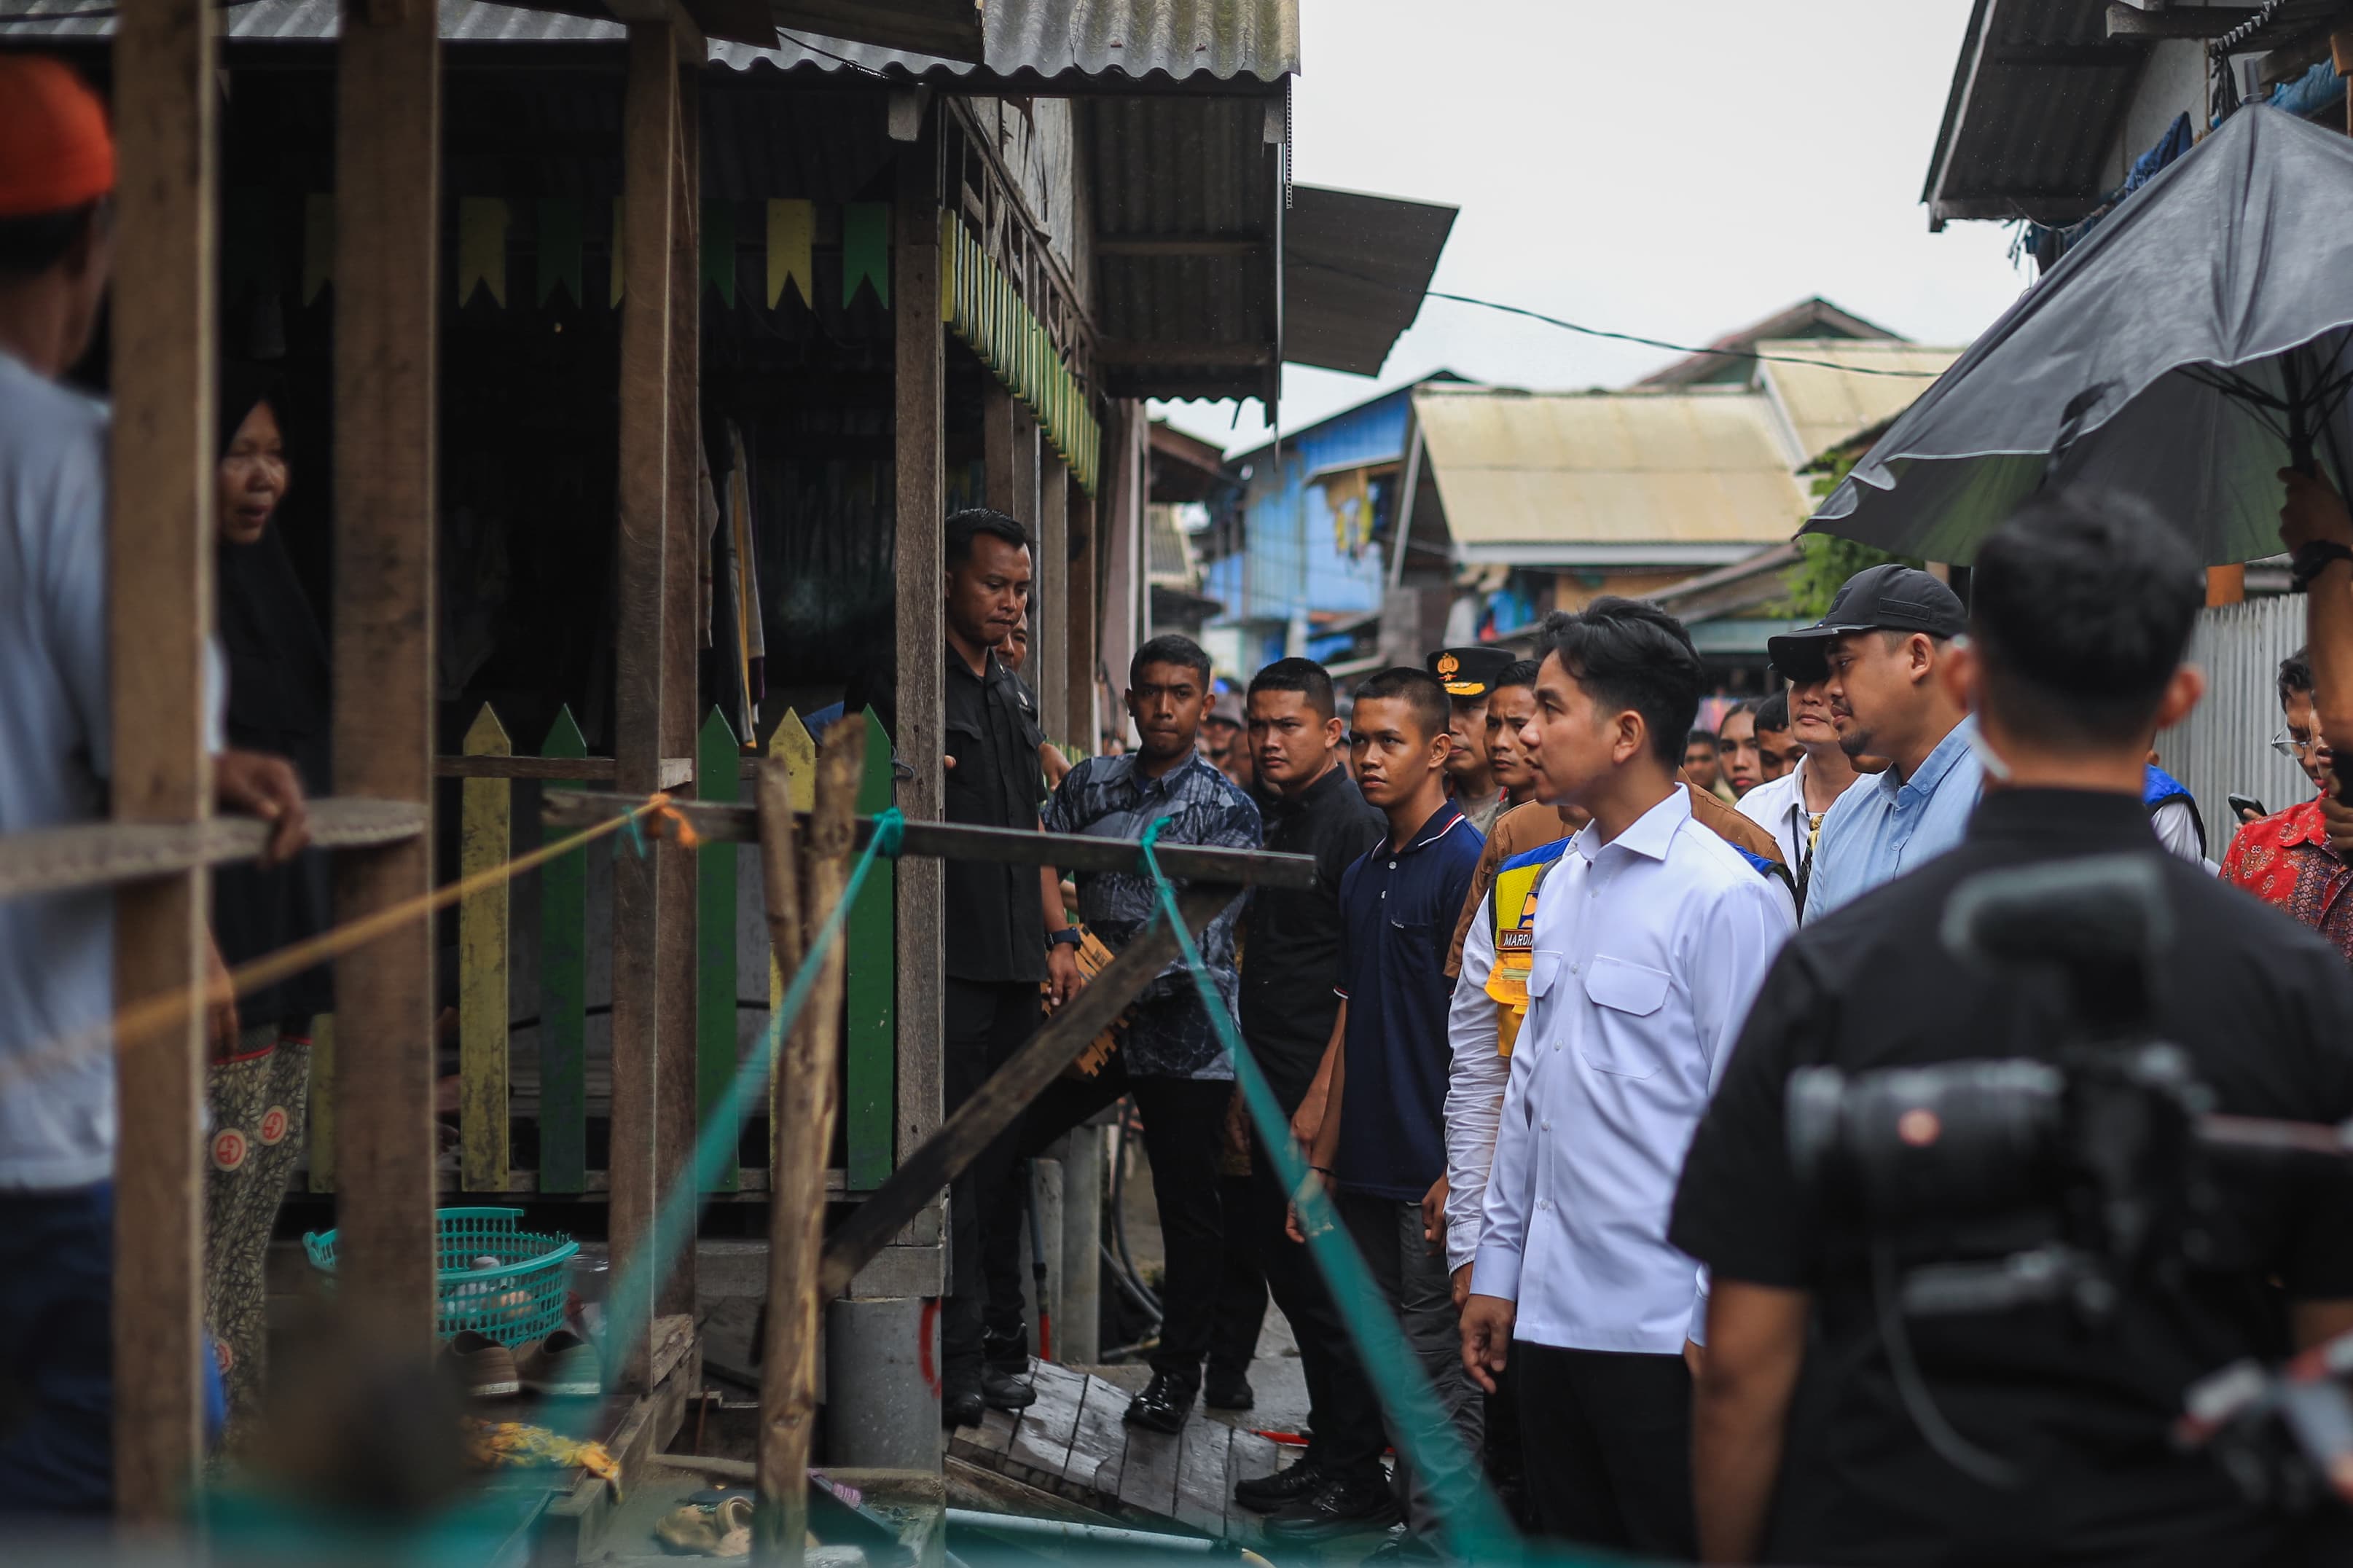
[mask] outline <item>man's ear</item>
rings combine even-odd
[[[1647,725],[1639,710],[1629,709],[1620,712],[1613,721],[1612,762],[1622,765],[1648,747]]]
[[[1335,715],[1325,721],[1324,726],[1327,747],[1345,744],[1346,736],[1345,726],[1343,721]]]
[[[2160,731],[2179,722],[2188,716],[2205,694],[2207,684],[2202,670],[2194,665],[2183,664],[2175,670],[2168,684],[2157,711],[2156,727]]]
[[[1983,671],[1981,656],[1967,638],[1957,638],[1948,645],[1936,663],[1933,675],[1948,700],[1965,711],[1976,711],[1981,687]]]

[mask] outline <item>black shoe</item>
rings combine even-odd
[[[1037,1394],[1025,1371],[1019,1373],[994,1367],[984,1370],[980,1385],[983,1401],[988,1407],[1009,1412],[1016,1412],[1026,1408],[1036,1401]]]
[[[1326,1479],[1313,1459],[1303,1459],[1289,1468],[1268,1476],[1240,1481],[1235,1488],[1234,1499],[1238,1505],[1260,1513],[1271,1513],[1312,1494],[1322,1487]]]
[[[1377,1474],[1361,1479],[1330,1480],[1314,1492],[1269,1517],[1264,1527],[1268,1539],[1290,1542],[1314,1542],[1387,1529],[1399,1515],[1391,1485],[1386,1477]]]
[[[944,1392],[942,1403],[943,1427],[949,1429],[978,1426],[984,1417],[986,1409],[983,1394],[977,1387]]]
[[[1166,1373],[1155,1373],[1146,1389],[1129,1405],[1123,1420],[1128,1425],[1172,1435],[1180,1433],[1190,1415],[1198,1391],[1195,1385],[1178,1382]]]
[[[1247,1411],[1254,1406],[1254,1394],[1247,1377],[1241,1374],[1225,1375],[1212,1373],[1206,1381],[1203,1394],[1203,1404],[1207,1408],[1231,1411]]]

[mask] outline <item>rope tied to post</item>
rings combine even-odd
[[[873,829],[868,848],[871,855],[884,859],[895,861],[901,858],[905,837],[906,820],[903,813],[895,805],[877,813],[872,818]]]

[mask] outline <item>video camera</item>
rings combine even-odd
[[[2063,1301],[2090,1325],[2111,1318],[2129,1284],[2182,1247],[2200,1203],[2199,1122],[2211,1104],[2185,1052],[2156,1038],[2147,984],[2150,966],[2170,944],[2172,925],[2160,868],[2149,856],[2120,855],[1982,875],[1960,885],[1947,906],[1941,942],[1955,957],[2011,984],[2057,977],[2066,1004],[2048,1057],[1967,1060],[1849,1075],[1829,1066],[1798,1068],[1787,1087],[1787,1138],[1799,1182],[1826,1211],[1844,1208],[1883,1237],[1932,1221],[1939,1233],[2002,1235],[2006,1218],[2037,1220],[2049,1239],[1997,1256],[1915,1266],[1901,1279],[1902,1310],[1915,1316],[1994,1311],[2036,1302]]]

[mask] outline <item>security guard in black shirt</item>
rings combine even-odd
[[[2314,933],[2161,850],[2139,802],[2149,738],[2195,705],[2203,679],[2179,662],[2203,597],[2196,563],[2161,522],[2126,501],[2064,496],[2037,500],[1985,543],[1977,559],[1969,638],[1945,678],[1979,716],[1989,788],[1963,845],[1801,931],[1767,974],[1683,1171],[1669,1237],[1713,1270],[1694,1409],[1694,1480],[1702,1555],[1707,1563],[2191,1564],[2353,1563],[2353,1513],[2290,1518],[2251,1504],[2211,1455],[2178,1449],[2169,1435],[2190,1384],[2243,1357],[2271,1363],[2353,1326],[2353,1185],[2337,1163],[2218,1152],[2199,1157],[2212,1199],[2157,1260],[2123,1270],[2113,1303],[2010,1300],[1997,1310],[1927,1317],[1908,1313],[1890,1261],[1900,1247],[1937,1264],[1997,1259],[2071,1232],[2014,1155],[1969,1165],[1970,1180],[2010,1180],[2027,1193],[1981,1248],[1956,1213],[1874,1221],[1837,1194],[1803,1189],[1788,1150],[1788,1086],[1795,1068],[1819,1065],[1848,1075],[2007,1056],[2056,1063],[2070,1016],[2055,977],[1994,982],[1946,950],[1939,932],[1957,889],[1979,873],[2093,856],[2147,858],[2172,930],[2147,967],[2147,1014],[2223,1112],[2334,1123],[2353,1115],[2353,976]],[[1891,1125],[1912,1149],[1952,1142],[1957,1123],[1915,1108]]]
[[[975,508],[945,520],[945,816],[951,823],[1036,831],[1047,789],[1019,683],[993,651],[1022,619],[1032,577],[1028,533],[1015,519]],[[1050,870],[950,859],[944,871],[944,1088],[947,1111],[954,1113],[1039,1026],[1040,983],[1057,1005],[1079,987],[1075,941]],[[1034,1400],[1020,1324],[986,1325],[987,1279],[1010,1281],[1010,1299],[1018,1300],[1020,1207],[1014,1182],[1014,1136],[1010,1131],[992,1144],[951,1187],[951,1297],[943,1325],[943,1423],[950,1427],[977,1423],[985,1405],[1018,1410]]]

